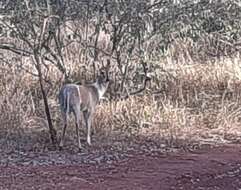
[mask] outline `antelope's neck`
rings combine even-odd
[[[106,88],[100,87],[102,86],[97,83],[94,84],[94,85],[97,91],[98,95],[98,99],[100,100],[103,96],[106,90],[104,89]]]

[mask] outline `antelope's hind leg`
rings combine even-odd
[[[67,125],[67,113],[62,112],[63,124],[62,134],[61,137],[59,145],[59,149],[62,150],[64,145],[64,138]]]
[[[75,109],[74,113],[75,113],[76,128],[76,132],[78,147],[79,151],[81,151],[81,147],[82,149],[81,144],[79,132],[80,125],[81,121],[81,117],[83,113],[79,110],[81,109],[76,108],[78,109]]]

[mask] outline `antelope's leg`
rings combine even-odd
[[[79,133],[79,123],[81,122],[77,121],[76,124],[76,129],[77,141],[79,150],[81,150],[81,145]]]
[[[67,125],[67,114],[66,113],[62,113],[62,116],[64,124],[63,126],[62,133],[59,146],[60,148],[61,150],[64,144],[64,138]]]
[[[77,109],[75,113],[76,121],[76,130],[77,140],[79,151],[81,150],[81,144],[80,140],[79,131],[81,121],[81,117],[83,113],[78,109]]]
[[[90,146],[91,144],[91,135],[90,137],[91,133],[91,128],[92,114],[91,112],[86,112],[88,111],[84,112],[84,117],[86,125],[87,131],[87,142]]]

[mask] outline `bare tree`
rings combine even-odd
[[[38,78],[42,95],[44,101],[45,111],[48,123],[51,139],[53,144],[55,145],[57,141],[56,132],[54,128],[52,123],[51,116],[48,104],[48,100],[47,95],[45,91],[44,85],[44,81],[42,71],[43,67],[47,67],[47,63],[55,65],[65,76],[67,78],[66,70],[64,66],[62,55],[62,45],[60,42],[59,29],[61,18],[59,14],[57,14],[60,7],[55,6],[54,9],[50,1],[46,1],[46,3],[39,1],[34,1],[28,0],[22,1],[18,0],[7,9],[5,16],[6,18],[3,23],[5,27],[15,33],[15,38],[11,40],[7,40],[1,43],[0,48],[17,54],[23,56],[27,56],[32,58],[34,67],[36,68],[38,74]]]

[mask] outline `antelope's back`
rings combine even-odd
[[[82,85],[84,86],[79,86],[79,90],[81,103],[81,108],[83,111],[86,110],[94,109],[94,108],[98,102],[98,92],[96,88],[94,86],[90,85]]]
[[[76,109],[81,109],[82,111],[94,109],[94,108],[98,102],[99,97],[98,96],[98,92],[96,88],[94,86],[90,85],[83,85],[69,84],[65,84],[61,89],[59,95],[59,101],[61,109],[61,111],[65,112],[66,114],[67,110],[68,109],[69,109],[69,113],[73,112]]]

